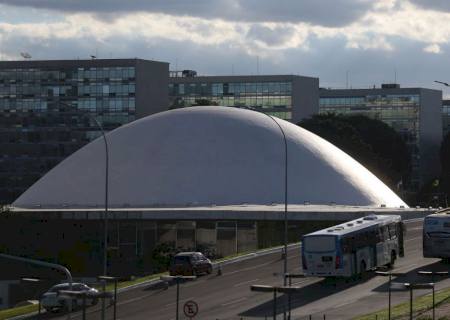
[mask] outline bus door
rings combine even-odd
[[[399,222],[397,225],[398,237],[399,257],[404,257],[404,237],[405,225],[403,222]]]
[[[376,257],[377,265],[378,266],[384,265],[390,261],[390,254],[386,242],[389,238],[389,235],[387,226],[380,226],[377,229],[376,253]]]

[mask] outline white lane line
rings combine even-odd
[[[224,273],[224,276],[226,276],[241,272],[246,271],[247,271],[259,268],[265,266],[270,265],[268,264],[272,264],[276,261],[271,261],[251,267],[246,268],[237,270],[236,271],[228,272]]]
[[[237,303],[248,299],[246,297],[242,297],[242,298],[234,300],[231,301],[223,304],[220,305],[222,306],[226,306]]]
[[[260,279],[252,279],[254,280],[250,280],[242,282],[239,283],[234,285],[234,287],[238,287],[252,282],[258,281]]]
[[[180,300],[179,301],[180,305],[182,302],[185,302],[189,300],[193,300],[194,298],[195,297],[191,297],[189,298],[188,298]],[[176,302],[172,302],[174,303],[166,304],[165,307],[167,307],[172,306],[176,304]]]
[[[419,265],[417,264],[412,264],[402,267],[394,269],[394,272],[398,272],[399,270],[406,269],[410,268],[411,270],[414,268],[411,268]]]

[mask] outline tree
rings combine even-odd
[[[331,114],[324,114],[322,115],[316,115],[299,123],[300,126],[318,135],[341,149],[363,165],[394,190],[399,186],[400,182],[405,183],[408,181],[411,169],[410,160],[410,155],[406,144],[399,133],[380,120],[373,119],[360,115],[350,115],[350,116]]]

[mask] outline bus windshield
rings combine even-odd
[[[336,245],[335,236],[308,236],[303,239],[303,244],[305,252],[327,252],[334,251],[336,250],[335,245]]]

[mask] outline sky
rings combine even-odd
[[[260,74],[295,74],[320,78],[320,87],[341,88],[367,88],[397,81],[402,87],[421,87],[443,90],[443,96],[450,99],[450,88],[433,82],[437,80],[450,83],[450,0],[210,0],[0,0],[0,60],[21,60],[20,52],[27,52],[35,59],[89,59],[91,54],[101,58],[140,58],[169,62],[171,70],[194,69],[201,75]]]

